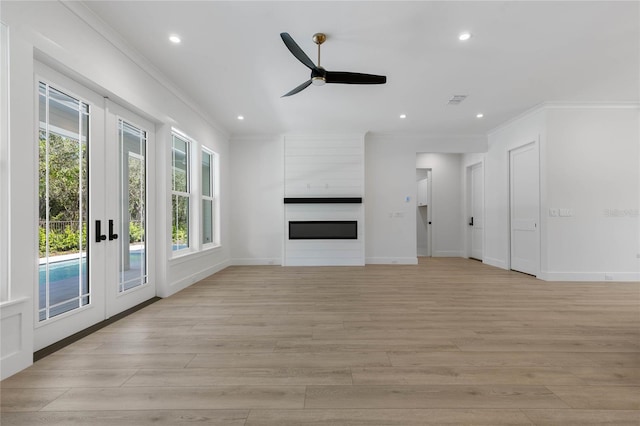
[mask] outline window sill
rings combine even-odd
[[[198,251],[191,251],[174,255],[169,259],[169,263],[173,265],[184,263],[193,260],[209,255],[213,252],[217,251],[223,247],[220,245],[213,245],[208,247],[204,247]]]

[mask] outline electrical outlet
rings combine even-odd
[[[573,209],[564,208],[560,208],[562,209],[559,209],[559,213],[560,217],[572,217],[573,215]]]
[[[605,274],[605,280],[608,281],[613,281],[614,279],[613,275],[611,274]]]
[[[549,216],[552,217],[558,217],[559,215],[559,209],[557,208],[550,208],[549,211]]]

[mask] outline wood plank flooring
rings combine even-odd
[[[228,425],[232,426],[481,424],[486,425],[640,425],[640,283],[553,283],[463,259],[433,258],[410,266],[322,267],[230,267],[169,298],[153,304],[41,360],[28,369],[1,382],[1,425]]]

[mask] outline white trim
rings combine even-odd
[[[2,123],[0,135],[0,161],[5,163],[0,165],[0,235],[4,236],[0,240],[0,302],[11,300],[10,275],[9,269],[10,261],[10,254],[9,245],[11,240],[10,213],[9,202],[10,198],[10,170],[11,166],[10,157],[10,145],[9,141],[10,135],[10,89],[9,36],[9,27],[4,23],[0,21],[0,94],[0,119]]]
[[[462,250],[436,250],[432,252],[432,257],[464,257],[464,254]]]
[[[30,309],[31,302],[29,298],[24,297],[0,304],[0,327],[2,331],[2,346],[0,362],[0,381],[28,367],[33,364],[33,342],[25,338],[31,335],[29,329],[32,325],[30,318]]]
[[[282,258],[231,258],[231,265],[236,266],[282,266]]]
[[[173,283],[170,283],[166,293],[162,292],[157,295],[160,297],[168,297],[190,286],[195,283],[216,273],[232,265],[230,260],[226,260],[219,263],[201,270],[195,273],[189,275]]]
[[[487,265],[492,266],[503,269],[508,270],[508,266],[507,262],[503,259],[488,257],[483,256],[483,263]]]
[[[227,138],[231,137],[229,132],[212,118],[206,115],[201,112],[207,110],[192,100],[186,95],[167,77],[157,68],[141,53],[136,50],[94,12],[81,2],[76,1],[60,0],[61,4],[106,40],[116,49],[123,54],[143,71],[164,87],[172,94],[186,105],[196,114]]]
[[[389,264],[410,265],[414,265],[418,264],[418,257],[369,257],[365,259],[365,264]]]
[[[390,140],[390,139],[399,142],[413,142],[438,141],[440,142],[445,141],[484,143],[486,144],[487,140],[487,134],[471,134],[449,135],[410,133],[378,132],[366,132],[366,141],[379,141],[384,142]],[[478,151],[482,153],[486,151]]]
[[[487,138],[493,134],[503,130],[518,121],[541,111],[549,109],[640,109],[640,102],[633,101],[625,102],[572,102],[546,101],[538,104],[513,117],[491,129],[487,133]]]
[[[604,282],[608,283],[615,282],[636,282],[640,281],[640,272],[560,272],[546,271],[537,276],[537,278],[547,281],[573,281]],[[605,276],[609,276],[613,279],[605,279]]]

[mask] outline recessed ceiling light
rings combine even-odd
[[[170,34],[169,39],[172,43],[177,44],[181,43],[181,40],[179,36],[175,35],[171,35]]]
[[[406,114],[401,114],[399,117],[399,118],[404,119],[407,117]]]
[[[245,117],[241,115],[238,115],[237,118],[239,120],[244,120]]]
[[[476,118],[482,118],[484,117],[483,113],[478,113],[476,116]]]
[[[470,32],[463,32],[462,34],[461,32],[458,38],[460,41],[466,41],[470,39],[472,35],[471,34]]]

